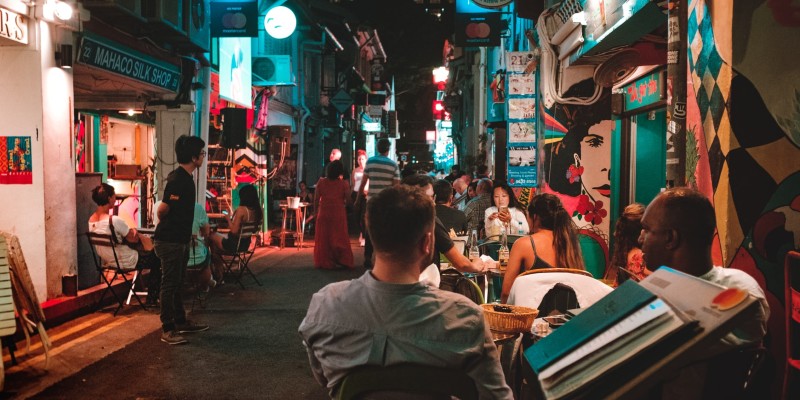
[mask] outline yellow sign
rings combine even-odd
[[[0,38],[6,39],[23,44],[28,44],[28,24],[25,16],[3,8],[0,8]]]

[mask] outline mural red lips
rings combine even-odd
[[[608,184],[604,184],[593,188],[595,190],[602,196],[610,198],[610,185]]]

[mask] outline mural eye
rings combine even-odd
[[[604,143],[604,139],[602,136],[596,135],[588,135],[585,140],[587,144],[591,147],[596,148],[600,147]]]

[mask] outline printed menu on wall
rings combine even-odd
[[[30,136],[0,136],[0,184],[32,184],[32,168],[31,145],[31,140]]]
[[[507,146],[508,174],[508,182],[511,187],[537,187],[537,151],[536,128],[536,82],[537,60],[534,52],[509,52],[506,59],[507,71],[506,81],[508,86],[506,92],[508,98],[507,102],[508,138]]]

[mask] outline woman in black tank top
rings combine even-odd
[[[532,228],[532,233],[527,240],[517,240],[512,247],[509,260],[504,279],[501,299],[502,303],[507,300],[516,277],[526,270],[557,267],[566,268],[585,269],[577,237],[577,232],[571,218],[563,206],[559,198],[551,194],[540,194],[533,198],[528,207],[529,224]],[[535,244],[535,239],[539,240],[540,245],[544,242],[552,243],[552,251],[555,255],[555,266],[540,257]]]

